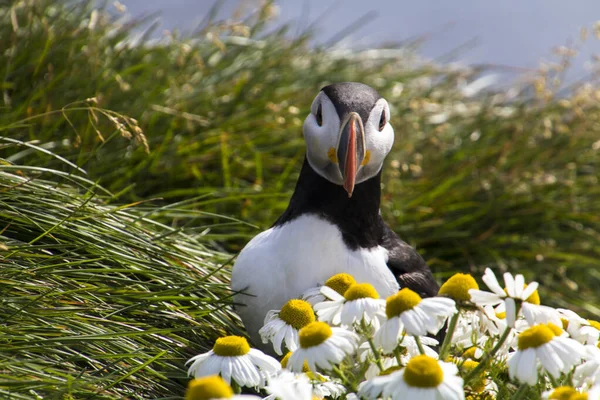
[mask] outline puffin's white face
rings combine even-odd
[[[303,128],[304,136],[307,146],[307,156],[309,164],[319,175],[336,184],[344,187],[350,198],[355,185],[375,176],[381,169],[385,158],[391,149],[394,139],[394,131],[389,123],[390,113],[386,99],[380,98],[375,90],[365,85],[356,83],[339,83],[324,88],[316,97],[311,106],[311,112],[305,120]]]

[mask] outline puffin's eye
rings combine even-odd
[[[379,123],[379,131],[381,132],[385,126],[387,122],[385,112],[385,110],[383,110],[381,114],[380,120]]]
[[[316,120],[318,125],[321,126],[322,126],[323,121],[322,120],[322,105],[320,104],[319,103],[318,108],[316,114]]]

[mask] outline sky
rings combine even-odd
[[[368,16],[345,40],[345,45],[363,48],[388,42],[400,42],[417,37],[427,38],[418,52],[427,58],[447,60],[447,55],[462,46],[468,44],[452,59],[467,64],[489,64],[506,67],[516,71],[526,71],[536,68],[542,60],[557,60],[552,54],[553,47],[578,43],[581,27],[593,27],[595,21],[600,21],[600,0],[417,0],[279,0],[279,22],[291,22],[300,30],[316,20],[316,41],[325,43],[361,17]],[[201,21],[213,4],[214,0],[121,0],[133,17],[155,11],[160,12],[161,30],[191,30]],[[571,72],[571,78],[583,77],[586,73],[584,65],[594,53],[600,55],[600,40],[591,38],[584,44]],[[227,18],[240,2],[232,0],[223,0],[220,17]],[[245,0],[250,4],[258,4],[257,0]]]

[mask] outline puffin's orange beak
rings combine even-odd
[[[351,112],[345,124],[342,126],[337,151],[338,165],[344,182],[343,187],[347,192],[349,197],[351,197],[355,186],[357,173],[365,157],[365,142],[364,129],[361,117],[356,112]]]

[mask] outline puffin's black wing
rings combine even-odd
[[[392,230],[384,222],[384,234],[380,245],[386,249],[389,257],[387,265],[394,275],[399,283],[401,288],[407,287],[419,294],[422,297],[432,297],[437,295],[439,287],[426,263],[416,250],[405,242]]]

